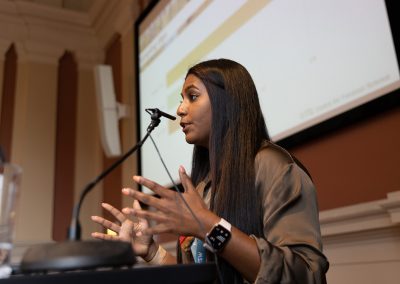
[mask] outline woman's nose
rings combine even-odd
[[[176,112],[178,116],[182,117],[183,116],[185,115],[187,111],[187,106],[186,108],[185,104],[183,100],[179,105]]]

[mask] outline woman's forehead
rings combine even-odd
[[[205,85],[203,83],[197,76],[190,74],[186,77],[183,87],[183,90],[190,89],[188,88],[194,87],[200,90],[201,90],[205,89]]]

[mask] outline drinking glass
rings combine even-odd
[[[19,186],[22,171],[21,171],[20,167],[10,163],[0,164],[0,278],[8,277],[11,273],[10,258],[12,250],[15,230],[15,223],[16,207],[18,198]]]

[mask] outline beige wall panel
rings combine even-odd
[[[44,241],[51,240],[53,207],[54,159],[55,136],[56,94],[57,66],[24,61],[18,64],[16,96],[12,155],[13,161],[22,167],[23,173],[16,227],[16,241]]]
[[[78,78],[78,106],[77,129],[76,154],[75,183],[75,202],[77,201],[83,188],[101,172],[102,159],[97,115],[97,105],[95,99],[93,69],[85,68],[80,68]],[[102,194],[102,186],[100,182],[87,196],[81,208],[80,219],[82,230],[82,238],[91,238],[90,233],[95,230],[98,230],[99,226],[95,225],[90,219],[90,215],[97,215],[101,214],[101,208],[100,206]]]
[[[400,243],[400,229],[397,225],[390,228],[343,234],[342,236],[337,237],[340,241],[327,238],[324,243],[324,251],[330,262],[330,268],[327,274],[328,283],[333,284],[350,284],[354,283],[373,284],[396,284],[400,278]]]

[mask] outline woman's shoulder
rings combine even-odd
[[[302,180],[309,180],[312,184],[312,179],[310,174],[304,165],[287,151],[287,150],[274,143],[269,141],[265,141],[260,148],[255,158],[255,172],[257,180],[266,179],[272,182],[277,178],[281,178],[291,176],[292,178],[296,177]]]
[[[261,146],[257,154],[255,159],[256,163],[267,163],[275,165],[286,166],[295,163],[295,162],[293,158],[289,152],[285,149],[274,143],[270,141],[264,141]]]
[[[269,141],[265,141],[260,148],[255,158],[255,175],[257,183],[261,181],[271,183],[284,175],[292,168],[295,163],[291,155],[283,148]]]

